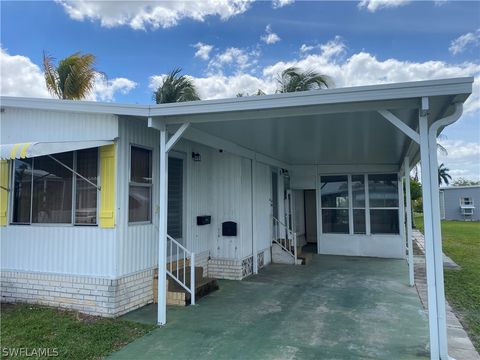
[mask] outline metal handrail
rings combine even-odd
[[[170,270],[167,265],[166,273],[174,280],[183,288],[190,293],[191,297],[191,305],[195,305],[195,253],[190,251],[172,237],[167,234],[167,246],[170,240]],[[183,280],[178,278],[179,270],[179,253],[182,249],[183,257],[183,261],[182,265],[183,269]],[[190,257],[190,287],[187,286],[186,279],[186,268],[187,270],[186,260]],[[172,261],[173,257],[173,245],[177,246],[176,247],[176,276],[174,273]]]
[[[286,231],[286,235],[285,244],[282,244],[279,240],[279,232],[280,226],[276,226],[276,234],[274,234],[273,241],[279,245],[280,247],[294,258],[294,263],[297,264],[297,233],[290,229],[283,223],[273,216],[272,217],[273,221],[277,224],[282,226]],[[292,246],[293,248],[293,253],[292,250]]]

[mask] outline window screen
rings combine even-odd
[[[141,147],[131,146],[130,171],[129,198],[129,222],[150,222],[151,220],[152,183],[152,151]]]

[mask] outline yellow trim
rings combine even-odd
[[[100,200],[99,223],[100,228],[115,228],[115,202],[116,154],[115,144],[111,145],[103,146],[99,148],[100,158],[100,169],[101,183]]]
[[[1,185],[0,192],[0,226],[7,226],[8,201],[8,193],[7,189],[9,188],[9,162],[5,160],[0,160],[0,187]]]
[[[26,157],[27,150],[31,144],[32,143],[27,143],[23,145],[20,152],[20,158],[22,159]]]
[[[22,144],[15,144],[12,149],[10,153],[10,159],[15,159],[17,154],[17,151],[18,147]]]

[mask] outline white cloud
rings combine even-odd
[[[0,89],[0,95],[7,96],[52,98],[46,87],[43,71],[27,57],[19,55],[11,55],[3,49],[0,49],[1,78]],[[104,80],[101,76],[97,76],[96,78],[93,92],[88,96],[86,100],[99,101],[113,101],[115,94],[119,93],[126,94],[137,86],[135,82],[125,78],[115,78],[108,80]]]
[[[236,48],[229,48],[225,52],[218,54],[209,62],[209,77],[193,78],[204,99],[232,97],[239,92],[251,93],[260,88],[267,93],[274,93],[277,83],[277,75],[285,69],[292,66],[316,71],[329,76],[333,79],[335,87],[342,87],[423,80],[469,76],[476,76],[472,94],[466,102],[464,112],[471,113],[480,110],[480,63],[466,62],[459,64],[452,64],[440,61],[413,62],[395,59],[380,59],[365,51],[347,55],[347,47],[339,36],[330,41],[314,47],[320,51],[303,55],[299,58],[286,61],[280,61],[260,69],[260,76],[255,76],[245,73],[257,60],[259,53],[254,51],[250,52]],[[224,76],[222,69],[228,65],[233,71],[231,76]]]
[[[449,49],[450,52],[454,55],[461,53],[466,50],[468,46],[472,47],[476,47],[480,45],[480,29],[478,29],[474,32],[470,32],[462,35],[456,39],[451,42]]]
[[[272,31],[271,26],[270,24],[266,26],[265,33],[261,38],[261,40],[267,44],[273,44],[278,42],[281,40],[279,36],[275,33]]]
[[[33,97],[38,97],[47,98],[51,97],[46,87],[43,71],[27,57],[19,55],[9,55],[4,49],[0,49],[0,59],[1,71],[0,94],[6,96]]]
[[[115,93],[127,94],[137,86],[137,83],[133,81],[126,78],[115,78],[110,80],[97,76],[93,93],[90,95],[89,100],[97,101],[105,101],[110,102],[115,100]]]
[[[294,0],[273,0],[272,2],[272,6],[275,10],[276,9],[289,5],[293,4],[296,1]]]
[[[193,1],[115,1],[111,0],[103,1],[77,0],[55,0],[61,5],[72,19],[80,21],[88,20],[95,21],[99,21],[102,26],[110,28],[120,26],[129,26],[136,30],[144,30],[148,28],[154,29],[171,27],[177,25],[180,20],[187,18],[199,21],[204,21],[207,16],[219,16],[222,20],[226,20],[233,16],[240,14],[248,10],[252,0],[215,0]]]
[[[204,60],[208,60],[210,57],[210,52],[212,51],[213,47],[212,45],[201,43],[203,42],[199,42],[193,46],[198,50],[195,53],[195,57],[198,57]]]
[[[248,68],[257,63],[259,55],[260,54],[258,50],[251,50],[251,51],[234,47],[229,47],[224,52],[218,53],[211,59],[208,65],[208,70],[210,74],[222,73],[225,69],[229,69],[236,73],[244,71]]]
[[[461,140],[452,140],[444,139],[439,141],[447,150],[448,154],[439,154],[439,162],[444,163],[446,167],[450,169],[449,173],[453,177],[462,177],[470,179],[479,180],[480,178],[480,142],[468,142]]]
[[[316,47],[311,45],[302,44],[300,48],[300,52],[302,53],[306,53],[311,51]]]
[[[361,0],[358,4],[358,8],[362,9],[366,8],[368,11],[373,12],[383,8],[391,8],[403,6],[409,3],[411,1],[409,0]]]

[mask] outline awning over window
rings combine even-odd
[[[0,145],[0,160],[18,159],[29,158],[53,154],[102,146],[113,144],[113,140],[92,140],[90,141],[74,141],[52,142],[31,142],[27,143],[5,144]]]

